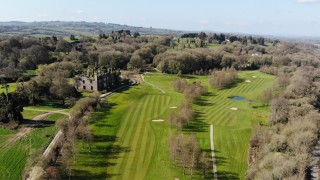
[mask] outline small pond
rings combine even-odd
[[[230,98],[230,99],[239,101],[242,100],[246,100],[246,98],[245,97],[237,96],[232,96],[228,98]]]

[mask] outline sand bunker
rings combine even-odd
[[[174,106],[169,108],[173,109],[176,109],[178,107]]]
[[[232,110],[237,111],[239,109],[234,107],[229,109]]]
[[[257,78],[257,76],[252,76],[253,78]]]
[[[151,120],[154,122],[164,122],[164,120],[160,119],[156,120]]]
[[[249,80],[244,81],[247,83],[251,83],[251,81]]]

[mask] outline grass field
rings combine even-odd
[[[22,179],[22,174],[26,164],[28,158],[32,152],[42,152],[47,145],[49,144],[50,140],[55,134],[57,130],[54,125],[55,121],[60,120],[67,118],[67,115],[57,114],[52,114],[47,117],[45,122],[43,122],[43,128],[37,128],[33,130],[28,134],[24,137],[15,142],[8,142],[8,139],[16,133],[18,132],[16,131],[0,129],[0,179],[13,180]],[[26,118],[31,119],[37,115],[39,115],[39,111],[35,113],[30,111],[25,111],[24,114]]]
[[[210,150],[209,127],[210,123],[214,125],[214,136],[215,152],[217,160],[218,176],[219,179],[245,179],[245,174],[247,167],[248,141],[251,135],[252,127],[260,122],[264,123],[267,119],[269,114],[269,109],[261,104],[259,99],[263,90],[271,86],[274,81],[274,77],[257,71],[244,71],[239,74],[240,78],[236,84],[231,88],[218,91],[210,87],[208,82],[208,78],[203,76],[190,77],[189,81],[200,80],[203,85],[209,86],[209,93],[195,103],[194,108],[196,111],[196,117],[191,125],[187,129],[188,131],[195,132],[202,149],[206,150]],[[170,88],[172,82],[167,76],[156,75],[152,76],[150,75],[146,80],[164,89]],[[247,99],[239,102],[228,98],[232,96],[241,96]],[[234,107],[239,109],[236,112],[229,109]],[[244,82],[250,79],[250,83]]]
[[[208,45],[204,47],[211,49],[219,48],[221,45],[219,44],[208,44]]]
[[[159,73],[153,73],[145,76],[146,81],[156,85],[165,90],[164,94],[148,85],[144,84],[136,86],[107,98],[109,103],[93,115],[90,122],[94,132],[95,139],[91,153],[85,144],[79,143],[79,152],[74,169],[74,179],[104,179],[108,178],[115,179],[189,179],[189,176],[182,176],[182,169],[172,167],[168,149],[168,137],[172,130],[166,122],[152,122],[153,119],[162,119],[166,120],[170,112],[175,111],[169,107],[178,106],[182,100],[182,95],[174,92],[172,88],[172,81],[177,77],[173,75],[163,75]],[[259,121],[265,121],[268,114],[268,109],[264,107],[257,101],[262,90],[273,84],[274,77],[255,71],[241,72],[239,83],[232,88],[220,91],[209,88],[209,93],[194,104],[197,116],[191,125],[185,129],[185,133],[195,132],[202,149],[210,150],[209,124],[213,124],[215,129],[214,137],[218,164],[219,179],[244,179],[244,174],[247,168],[246,162],[249,137],[251,133],[252,126]],[[208,85],[208,77],[191,76],[187,81],[201,80],[204,85]],[[240,101],[233,101],[227,97],[236,95],[243,96],[248,100]],[[238,107],[239,111],[231,111],[230,107]],[[194,179],[201,179],[199,173]],[[245,83],[247,79],[253,82]]]
[[[10,83],[8,84],[9,86],[8,91],[11,92],[15,91],[15,89],[16,89],[18,84],[16,83]],[[0,88],[1,86],[0,91],[0,93],[5,93],[6,90],[5,89],[4,87],[3,89],[1,85]]]
[[[169,129],[167,123],[156,123],[151,121],[154,119],[165,119],[172,110],[168,107],[178,105],[182,96],[174,92],[163,94],[148,85],[142,85],[130,88],[130,89],[114,95],[108,99],[108,105],[106,105],[98,112],[94,113],[91,122],[95,137],[95,141],[91,154],[87,148],[81,149],[77,161],[77,165],[74,169],[75,178],[80,179],[90,178],[97,179],[103,179],[107,178],[116,179],[140,179],[145,176],[148,179],[154,179],[154,173],[158,178],[165,179],[182,176],[177,171],[171,168],[170,160],[168,156],[167,141]],[[159,175],[159,170],[166,172]],[[80,147],[86,145],[82,144]]]

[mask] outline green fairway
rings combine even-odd
[[[55,121],[60,120],[67,118],[67,115],[57,114],[53,114],[48,116],[43,124],[43,128],[35,128],[28,134],[15,142],[7,141],[18,132],[15,131],[0,129],[0,179],[13,180],[22,179],[22,174],[26,164],[28,158],[32,152],[37,152],[41,153],[48,144],[55,134],[57,130],[54,125]],[[31,119],[40,113],[25,112],[30,120]]]
[[[210,91],[211,94],[203,97],[203,103],[198,103],[196,108],[201,115],[200,118],[203,118],[206,123],[214,125],[214,142],[217,159],[218,177],[220,179],[231,179],[236,178],[245,179],[245,175],[247,168],[248,143],[251,135],[252,127],[260,122],[265,122],[269,114],[268,108],[263,106],[258,99],[261,97],[262,91],[272,86],[275,77],[258,72],[251,72],[247,71],[240,74],[241,83],[236,84],[235,87],[220,91]],[[204,147],[209,145],[207,134],[200,133],[199,138]],[[244,97],[247,99],[238,101],[230,99],[231,96],[239,96]],[[229,108],[238,108],[238,110],[232,110]]]
[[[163,94],[158,90],[146,84],[138,86],[132,87],[128,90],[114,95],[108,98],[108,105],[103,107],[100,111],[93,114],[91,124],[94,131],[95,139],[91,153],[87,149],[81,149],[77,161],[74,174],[76,179],[83,179],[87,178],[102,179],[109,177],[113,179],[170,179],[174,177],[178,177],[183,178],[182,171],[172,168],[168,152],[168,140],[169,128],[167,122],[154,122],[151,120],[164,119],[164,121],[172,110],[170,106],[178,106],[182,98],[181,95],[172,91]],[[167,85],[171,90],[170,80]],[[83,144],[78,147],[86,146]]]
[[[176,76],[157,73],[151,73],[145,76],[145,80],[159,87],[165,91],[164,95],[157,89],[145,84],[139,85],[115,94],[108,98],[108,105],[104,105],[98,112],[93,113],[90,123],[93,129],[95,138],[92,148],[92,153],[88,150],[87,145],[79,143],[79,154],[76,159],[73,175],[75,179],[103,179],[107,178],[116,179],[188,179],[190,176],[183,176],[181,168],[173,168],[169,156],[168,140],[169,134],[173,133],[166,121],[170,112],[175,111],[171,106],[179,106],[182,100],[182,95],[173,91],[172,83]],[[209,93],[195,103],[197,117],[190,126],[186,128],[185,133],[194,132],[199,140],[202,149],[210,150],[209,124],[213,124],[215,129],[215,144],[218,163],[219,179],[235,178],[243,179],[247,166],[246,162],[248,145],[252,125],[261,120],[265,120],[268,113],[266,108],[251,108],[255,106],[260,106],[259,102],[254,101],[259,97],[262,90],[273,83],[273,77],[256,71],[240,72],[241,82],[230,89],[219,91],[209,88]],[[187,81],[201,80],[204,85],[208,85],[208,76],[191,76]],[[237,102],[227,98],[234,95],[240,95],[249,99]],[[232,106],[239,107],[238,111],[230,111]],[[166,122],[151,122],[162,118]],[[201,175],[197,173],[193,178],[200,179]],[[244,83],[249,78],[252,83]]]
[[[197,115],[191,124],[187,129],[196,133],[202,149],[209,150],[210,148],[209,125],[214,124],[214,143],[216,155],[218,172],[218,179],[245,179],[245,175],[247,168],[248,143],[251,135],[252,127],[260,122],[265,122],[267,119],[270,111],[260,103],[259,99],[263,91],[269,87],[271,87],[274,81],[274,76],[264,74],[257,71],[245,71],[239,73],[240,78],[238,83],[231,88],[217,91],[210,87],[208,82],[208,77],[202,76],[193,76],[193,78],[187,81],[201,80],[202,84],[209,87],[209,93],[196,102],[194,106]],[[164,89],[168,88],[172,83],[167,78],[160,75],[150,75],[146,80]],[[228,98],[232,96],[241,96],[246,98],[246,100],[236,101]],[[229,108],[238,108],[237,112]]]

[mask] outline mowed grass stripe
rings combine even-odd
[[[156,118],[155,116],[156,115],[151,113],[154,111],[152,110],[157,108],[156,104],[160,104],[161,100],[163,96],[161,95],[152,95],[156,97],[154,101],[150,101],[148,105],[147,104],[148,110],[146,110],[147,117],[143,122],[146,127],[146,131],[145,129],[143,136],[142,134],[142,140],[143,144],[141,147],[142,151],[141,149],[140,152],[138,156],[136,156],[137,167],[139,167],[137,172],[140,172],[140,176],[139,173],[135,173],[135,179],[140,179],[144,177],[146,175],[148,166],[145,166],[145,165],[150,163],[151,162],[151,158],[146,156],[145,157],[146,153],[150,153],[152,155],[153,150],[154,146],[150,147],[149,146],[154,139],[151,139],[153,138],[148,136],[148,135],[151,129],[150,127],[150,123],[153,123],[151,119]]]
[[[224,121],[220,123],[222,124],[219,125],[223,126],[227,126],[232,127],[236,125],[237,123],[237,116],[233,113],[235,112],[230,112],[228,116],[224,118]]]
[[[120,163],[120,170],[129,173],[125,173],[122,179],[127,179],[130,177],[131,168],[132,168],[132,164],[134,160],[134,156],[137,151],[137,144],[143,123],[143,121],[144,113],[147,107],[146,98],[148,102],[151,98],[144,97],[140,103],[136,110],[135,116],[127,118],[127,121],[131,121],[131,124],[132,130],[127,133],[124,138],[125,140],[123,144],[120,144],[130,148],[130,152],[125,153],[124,157]],[[122,174],[118,177],[120,177],[124,174]],[[125,177],[128,176],[130,176],[129,177]]]
[[[229,112],[226,112],[226,110],[231,111],[230,109],[232,105],[232,102],[227,102],[220,106],[217,105],[216,104],[214,109],[210,110],[212,112],[209,114],[207,114],[207,116],[210,120],[211,119],[215,121],[213,122],[215,125],[219,125],[221,123],[221,119],[224,118],[220,116],[223,115],[228,115]]]
[[[135,124],[136,117],[139,112],[138,110],[140,109],[141,111],[143,103],[139,102],[136,106],[132,106],[130,107],[128,112],[131,112],[127,115],[125,114],[124,118],[120,121],[125,125],[120,126],[120,130],[118,131],[117,136],[120,139],[114,144],[117,146],[128,148],[129,153],[132,150],[130,146],[128,146],[129,142],[131,139],[134,128]],[[119,174],[120,177],[122,175],[120,171],[120,170],[125,167],[122,166],[126,165],[122,162],[126,161],[127,156],[128,152],[121,152],[118,159],[116,159],[115,164],[116,165],[112,168],[110,168],[110,172],[114,174]]]
[[[249,100],[256,99],[260,97],[263,90],[271,86],[274,79],[272,76],[255,71],[249,75],[244,72],[239,73],[240,78],[244,81],[237,84],[233,88],[222,90],[215,90],[209,87],[210,95],[208,96],[202,96],[203,100],[214,104],[212,105],[207,105],[204,107],[200,105],[196,106],[198,111],[202,112],[202,115],[206,123],[213,124],[215,127],[214,141],[217,152],[216,154],[218,163],[218,174],[219,179],[245,179],[245,174],[247,167],[247,160],[248,146],[252,125],[252,118],[250,118],[253,110],[258,115],[267,110],[268,109],[252,109]],[[200,140],[201,147],[206,147],[207,142],[206,138],[208,138],[206,133],[202,133],[197,136]],[[229,99],[230,96],[242,96],[248,99],[247,100],[237,101]],[[252,74],[262,78],[251,79]],[[231,106],[239,109],[236,111],[230,110]],[[246,79],[251,80],[251,83],[244,82]],[[206,81],[204,78],[202,81]]]
[[[258,87],[256,86],[263,83],[263,79],[259,78],[261,79],[258,79],[254,81],[250,82],[252,83],[246,83],[248,84],[247,87],[241,89],[240,93],[248,94],[247,93],[248,91],[252,91],[255,87]]]
[[[151,161],[151,158],[153,154],[154,143],[154,141],[153,136],[149,136],[148,134],[150,134],[150,123],[154,123],[148,119],[143,123],[146,123],[147,128],[143,135],[142,140],[143,144],[139,154],[139,156],[137,156],[137,161],[138,161],[137,165],[138,169],[143,169],[144,171],[143,170],[140,176],[139,173],[137,173],[135,174],[134,179],[140,179],[144,177],[145,177],[148,168]],[[157,104],[162,105],[162,103],[160,103],[165,101],[165,96],[161,95],[158,95],[158,97],[155,102],[151,101],[151,106],[149,103],[148,107],[150,107],[147,112],[149,118],[154,116],[150,113],[152,113],[152,109],[157,107],[155,105]],[[150,156],[146,156],[149,152]],[[149,143],[152,142],[153,142],[153,143]]]
[[[124,169],[122,169],[126,172],[130,172],[131,173],[126,173],[127,176],[124,176],[124,179],[128,179],[134,177],[136,173],[137,174],[141,173],[141,170],[143,171],[143,169],[142,169],[139,171],[136,170],[137,166],[137,162],[139,158],[138,155],[139,153],[142,149],[141,142],[142,144],[143,134],[145,130],[146,132],[146,128],[145,123],[147,114],[144,112],[147,112],[147,109],[150,108],[150,102],[152,102],[150,96],[148,95],[143,102],[144,103],[143,108],[141,112],[142,113],[138,115],[137,120],[139,122],[137,128],[136,126],[136,131],[134,135],[132,136],[134,137],[132,141],[131,142],[130,147],[132,151],[128,153],[130,158],[129,159],[128,158],[129,162],[125,163],[126,165]]]

